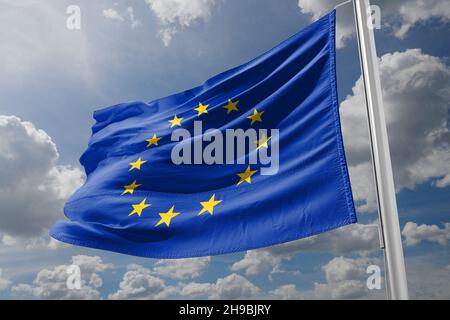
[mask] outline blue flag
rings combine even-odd
[[[339,118],[335,68],[335,15],[333,11],[266,53],[247,63],[211,78],[199,87],[147,103],[137,102],[121,104],[94,112],[95,123],[89,145],[80,160],[86,171],[87,180],[65,205],[66,220],[57,222],[49,232],[53,238],[71,244],[154,258],[176,258],[214,255],[269,246],[310,236],[356,222],[356,218],[345,157]]]

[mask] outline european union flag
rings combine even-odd
[[[335,68],[335,15],[333,11],[305,29],[256,59],[212,78],[199,87],[148,103],[136,102],[117,105],[94,112],[96,122],[88,148],[80,159],[87,175],[86,183],[66,203],[65,214],[69,220],[57,222],[51,230],[51,236],[67,243],[152,258],[175,258],[214,255],[269,246],[310,236],[356,222],[356,218],[344,152],[338,108]]]

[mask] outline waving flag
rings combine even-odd
[[[147,103],[137,102],[116,105],[94,113],[96,122],[88,148],[81,158],[87,177],[86,183],[66,203],[65,214],[69,220],[57,222],[51,230],[51,237],[68,243],[145,257],[164,258],[177,258],[220,254],[263,247],[303,238],[356,222],[356,218],[345,158],[339,118],[335,71],[335,15],[334,11],[256,59],[212,78],[199,87]]]

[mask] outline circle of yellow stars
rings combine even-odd
[[[215,207],[224,201],[216,199],[216,194],[212,194],[209,200],[199,202],[201,207],[197,215],[200,216],[206,213],[213,216]],[[158,213],[160,219],[155,225],[155,227],[162,225],[169,227],[173,218],[177,217],[182,212],[175,212],[175,204],[166,212],[162,212]],[[237,174],[239,180],[236,186],[246,183],[251,184],[253,175],[259,170],[253,170],[249,164],[245,171]],[[140,203],[131,205],[133,210],[127,216],[132,216],[136,215],[140,218],[144,210],[151,206],[145,197]],[[133,195],[135,190],[143,185],[135,179],[130,184],[123,186],[124,190],[121,195],[123,196],[128,194]],[[250,120],[250,127],[258,122],[263,123],[262,117],[265,111],[258,111],[255,107],[252,114],[246,118]],[[227,115],[239,111],[238,105],[240,100],[233,101],[229,98],[227,104],[222,107],[227,110]],[[130,166],[128,171],[141,170],[142,166],[148,162],[139,156],[135,161],[129,163]],[[255,141],[257,151],[261,148],[268,148],[268,143],[272,137],[262,134],[259,140]],[[200,102],[193,110],[197,112],[197,118],[208,113],[209,104],[204,104]],[[153,133],[152,137],[145,140],[147,143],[146,148],[158,147],[158,143],[162,138]],[[179,117],[175,114],[172,119],[168,120],[170,124],[170,128],[178,127],[182,126],[183,117]]]

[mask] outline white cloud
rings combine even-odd
[[[325,273],[326,283],[314,283],[314,297],[320,299],[349,299],[366,298],[370,295],[372,297],[380,296],[381,297],[384,292],[375,292],[369,293],[366,284],[366,270],[369,265],[375,264],[379,264],[378,259],[365,257],[352,259],[341,256],[339,257],[335,257],[322,267],[322,269]]]
[[[406,267],[408,284],[408,288],[410,299],[449,300],[450,298],[450,268],[446,264],[448,260],[447,252],[429,252],[423,255],[417,256],[406,257]]]
[[[182,286],[175,286],[166,284],[166,281],[159,276],[180,280],[181,279],[190,279],[198,277],[205,272],[209,265],[211,257],[200,257],[198,258],[166,260],[158,260],[154,265],[152,270],[139,265],[132,264],[128,266],[128,271],[125,273],[117,291],[109,295],[109,299],[121,300],[124,299],[154,299],[154,300],[167,298],[178,294],[182,290]]]
[[[163,299],[177,292],[177,288],[174,286],[167,285],[163,279],[153,276],[151,270],[138,265],[129,265],[128,270],[124,275],[122,280],[119,285],[119,290],[109,295],[109,299],[117,300],[130,299],[146,299],[144,300],[153,299]]]
[[[182,26],[190,26],[195,21],[199,19],[207,19],[211,14],[211,10],[216,0],[146,0],[150,7],[161,21],[163,24],[178,24]]]
[[[161,23],[163,27],[158,34],[166,46],[169,46],[173,35],[177,33],[180,28],[188,27],[193,23],[200,20],[205,20],[210,17],[212,8],[216,2],[216,0],[146,0],[146,2],[157,17]]]
[[[243,276],[234,273],[222,278],[218,278],[215,283],[196,283],[194,282],[183,285],[181,291],[181,295],[191,297],[207,296],[210,299],[248,299],[257,297],[260,293],[260,289]]]
[[[51,237],[47,244],[47,248],[54,250],[62,248],[66,248],[70,246],[69,244],[65,243],[62,242]]]
[[[380,6],[381,12],[381,17],[384,27],[392,27],[396,36],[400,38],[404,38],[409,30],[415,25],[426,21],[432,18],[437,18],[446,22],[450,20],[450,8],[446,0],[430,0],[426,1],[420,0],[397,0],[395,1],[378,1],[376,4]],[[351,3],[341,7],[337,10],[336,31],[336,40],[338,48],[344,47],[347,40],[354,36],[355,32],[353,9]],[[331,10],[338,4],[343,2],[343,0],[298,0],[298,5],[302,13],[311,15],[312,20],[316,20]]]
[[[141,21],[135,18],[134,10],[133,7],[128,7],[127,10],[128,16],[130,20],[131,24],[131,28],[133,28],[133,29],[141,25]]]
[[[304,295],[299,291],[297,289],[295,285],[293,284],[287,284],[279,287],[275,289],[270,291],[269,294],[270,298],[278,299],[283,300],[300,300],[305,299]]]
[[[22,235],[20,236],[12,236],[8,234],[0,234],[0,243],[5,247],[3,248],[8,248],[13,251],[22,249],[29,250],[45,250],[49,249],[54,250],[58,249],[67,248],[71,246],[71,245],[61,242],[50,237],[48,234],[45,233],[40,236],[36,236],[28,237]]]
[[[236,272],[238,271],[245,270],[245,275],[255,275],[260,273],[266,270],[274,270],[275,268],[279,268],[282,261],[285,257],[281,255],[276,255],[269,251],[265,250],[250,250],[246,252],[246,253],[244,258],[236,262],[231,266],[231,270]],[[291,257],[286,257],[287,260]]]
[[[398,7],[395,8],[401,17],[402,22],[395,32],[395,35],[400,38],[404,38],[409,30],[416,24],[425,22],[427,20],[433,18],[437,18],[448,22],[450,19],[450,7],[447,0],[429,0],[425,1],[421,0],[405,0],[403,1],[394,1]]]
[[[397,191],[406,188],[413,188],[418,184],[433,180],[436,187],[444,187],[450,179],[450,133],[447,121],[450,96],[450,68],[439,58],[425,54],[419,49],[410,49],[406,51],[386,54],[381,58],[380,67],[380,73],[383,90],[383,96],[395,182]],[[371,165],[363,86],[361,77],[352,89],[352,93],[342,103],[340,109],[343,133],[353,190],[355,199],[365,203],[357,209],[361,211],[371,211],[376,209],[376,203]]]
[[[168,47],[170,44],[172,40],[173,34],[174,36],[177,32],[177,28],[175,27],[169,27],[159,30],[158,35],[165,46]]]
[[[9,235],[6,234],[2,236],[2,243],[6,246],[13,246],[17,244],[17,239]]]
[[[439,188],[443,188],[450,185],[450,175],[447,175],[442,178],[434,182],[434,186],[438,187]]]
[[[352,299],[365,298],[367,294],[367,289],[365,283],[361,281],[357,280],[346,280],[336,283],[315,283],[314,288],[314,292],[315,298],[320,299],[339,299],[337,300],[346,299]]]
[[[200,257],[198,258],[179,259],[163,260],[159,260],[154,264],[153,269],[153,273],[163,276],[175,279],[183,279],[194,278],[198,277],[205,272],[208,267],[212,257]]]
[[[67,284],[67,280],[69,276],[68,271],[69,265],[60,265],[50,269],[44,269],[39,272],[32,284],[19,284],[11,288],[12,292],[19,294],[30,294],[40,299],[82,299],[91,300],[101,298],[98,289],[102,286],[103,282],[99,274],[111,268],[112,264],[105,264],[99,256],[93,256],[78,255],[72,257],[72,265],[79,265],[81,272],[81,289],[68,289]]]
[[[130,25],[132,29],[133,29],[141,25],[141,21],[136,18],[135,15],[133,7],[127,7],[125,11],[122,12],[124,13],[120,13],[115,9],[111,8],[105,9],[103,11],[103,16],[106,18],[123,22],[127,20],[129,20]],[[126,15],[127,19],[125,17]]]
[[[444,228],[440,228],[436,225],[429,225],[425,224],[419,225],[413,222],[407,222],[402,231],[402,235],[405,237],[406,245],[411,246],[418,244],[423,241],[427,241],[436,242],[445,247],[450,239],[450,223],[445,223]]]
[[[273,299],[293,300],[306,299],[383,299],[385,294],[383,278],[381,280],[382,286],[381,290],[369,290],[366,285],[367,275],[366,270],[369,265],[380,265],[381,261],[378,257],[363,256],[356,258],[348,258],[339,256],[332,259],[320,268],[324,274],[325,282],[314,282],[312,289],[302,291],[298,290],[295,284],[286,284],[276,288],[268,292],[267,297]],[[203,289],[208,291],[208,286]]]
[[[214,284],[212,283],[202,283],[192,282],[182,286],[181,291],[181,295],[189,297],[198,297],[211,295],[214,289]]]
[[[353,14],[353,10],[351,4],[339,8],[337,12],[336,27],[336,45],[339,49],[345,46],[345,42],[354,34],[355,30]],[[312,20],[314,21],[318,19],[322,16],[327,13],[331,10],[339,3],[344,2],[341,0],[299,0],[298,5],[302,13],[311,15]]]
[[[272,270],[268,277],[278,272],[287,273],[281,266],[282,262],[301,252],[319,251],[337,253],[360,252],[366,252],[371,251],[379,247],[378,228],[377,224],[353,224],[329,232],[306,238],[278,245],[272,247],[255,250],[248,250],[244,258],[234,263],[231,267],[231,271],[243,271],[248,275],[255,275],[267,270]],[[290,272],[296,275],[299,271]]]
[[[2,277],[2,269],[0,269],[0,292],[7,289],[12,283],[11,281]]]
[[[325,265],[322,268],[325,274],[326,280],[333,283],[342,281],[347,280],[351,280],[355,278],[359,278],[365,274],[365,270],[369,263],[369,259],[365,258],[352,259],[341,256],[340,257],[336,257],[331,260]]]
[[[112,268],[112,264],[107,264],[102,261],[101,257],[97,256],[77,255],[72,257],[72,264],[77,265],[82,269],[82,272],[90,274],[96,273],[100,273]]]
[[[104,17],[115,20],[124,21],[124,19],[115,9],[111,8],[103,10],[103,13]]]
[[[0,210],[1,222],[0,231],[11,236],[28,237],[40,236],[57,218],[62,217],[63,203],[72,192],[82,183],[83,174],[79,168],[67,166],[61,166],[57,164],[59,156],[56,146],[45,131],[37,129],[32,123],[24,121],[14,116],[0,116],[0,202],[2,206]]]
[[[277,254],[293,253],[299,251],[309,252],[314,251],[330,252],[338,254],[353,252],[370,251],[379,248],[378,226],[374,223],[364,224],[358,224],[349,225],[329,232],[287,243],[272,247],[268,249]]]

